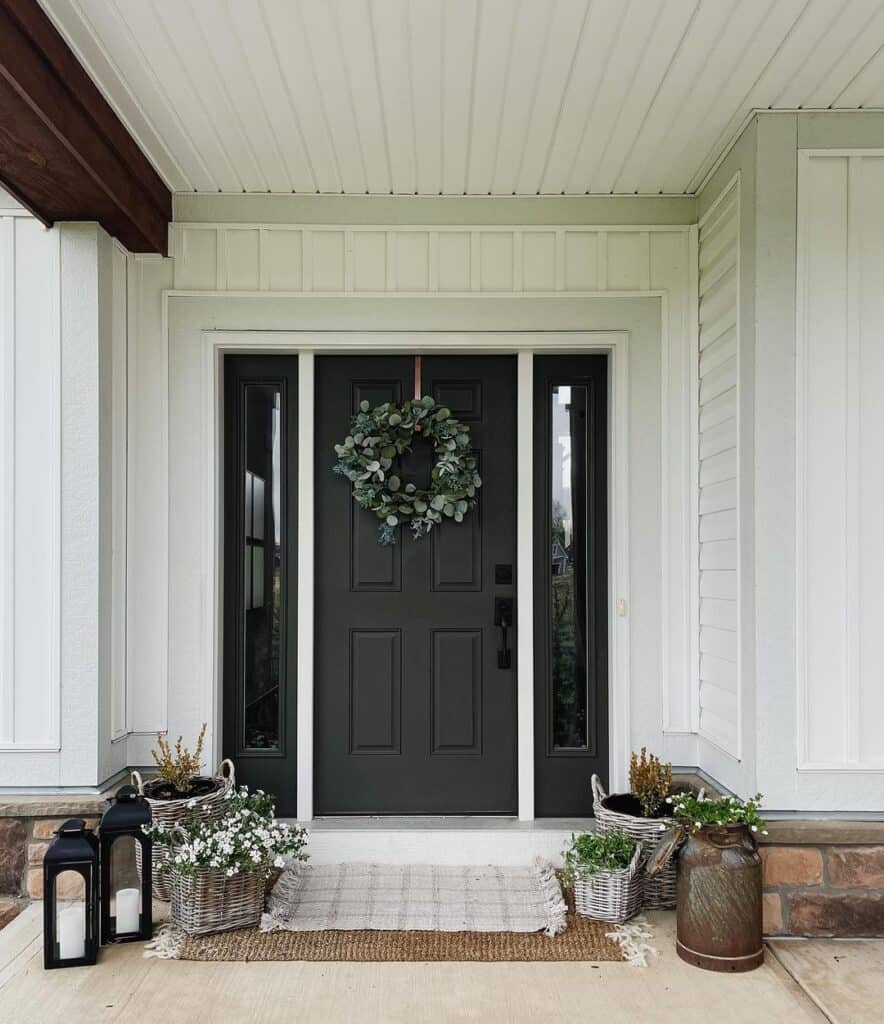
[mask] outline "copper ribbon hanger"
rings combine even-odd
[[[414,355],[414,402],[420,401],[422,386],[422,355]],[[421,431],[420,425],[416,424],[414,429],[416,433]]]

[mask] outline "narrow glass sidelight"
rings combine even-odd
[[[251,383],[244,385],[244,456],[243,501],[241,615],[243,646],[241,696],[242,749],[275,751],[280,749],[282,668],[284,664],[282,623],[284,594],[283,521],[282,496],[285,492],[282,452],[283,398],[280,384]]]
[[[586,461],[587,439],[587,386],[580,384],[552,386],[550,390],[551,485],[550,532],[549,542],[551,583],[550,632],[550,685],[552,746],[553,750],[586,750],[589,745],[589,729],[587,579],[587,484]]]

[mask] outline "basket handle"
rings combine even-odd
[[[133,769],[131,773],[131,778],[132,784],[136,787],[137,791],[140,796],[144,796],[144,786],[142,777],[139,771]]]
[[[594,803],[599,804],[605,799],[607,795],[602,784],[599,775],[594,773],[591,778],[591,784]]]
[[[235,769],[233,761],[229,758],[225,758],[221,762],[215,774],[217,778],[225,779],[229,779],[231,786],[235,786]]]
[[[642,863],[643,848],[641,842],[636,842],[635,850],[628,868],[628,877],[631,879],[636,875]]]

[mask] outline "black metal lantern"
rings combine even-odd
[[[101,906],[101,944],[150,939],[152,934],[152,839],[143,830],[151,821],[150,805],[132,786],[124,786],[117,793],[100,822]]]
[[[44,855],[43,868],[44,896],[44,967],[48,969],[96,964],[98,949],[98,887],[99,865],[98,843],[94,834],[81,819],[72,819],[63,823]]]

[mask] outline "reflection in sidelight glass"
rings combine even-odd
[[[587,388],[583,385],[551,387],[551,603],[550,616],[551,656],[552,744],[554,749],[585,749],[589,746],[587,668],[586,492]]]
[[[245,388],[245,453],[242,612],[243,618],[242,744],[245,748],[274,750],[280,748],[280,693],[282,585],[281,512],[280,504],[282,463],[281,456],[282,396],[279,384],[247,384]]]

